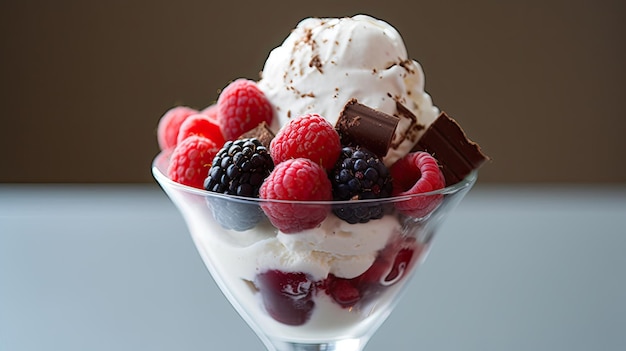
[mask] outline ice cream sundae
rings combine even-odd
[[[314,343],[361,337],[384,321],[411,271],[425,251],[444,211],[456,204],[475,180],[475,172],[487,158],[476,144],[468,139],[458,123],[437,108],[424,90],[424,76],[420,64],[409,58],[401,36],[390,24],[366,15],[342,18],[309,18],[300,22],[279,47],[270,52],[259,79],[236,78],[222,89],[215,103],[202,110],[177,105],[162,116],[158,128],[158,141],[162,151],[154,163],[154,175],[185,217],[196,246],[220,287],[242,315],[272,340],[281,339],[291,342]]]

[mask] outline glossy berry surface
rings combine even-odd
[[[157,139],[160,150],[164,150],[175,147],[178,142],[178,135],[180,127],[187,117],[198,113],[198,111],[192,108],[185,106],[177,106],[168,110],[160,119],[157,128]]]
[[[168,167],[168,177],[172,180],[179,183],[201,189],[203,189],[203,184],[210,168],[213,160],[219,148],[209,139],[199,136],[192,136],[187,138],[177,145],[173,151],[170,159],[170,163]]]
[[[258,197],[259,189],[264,180],[274,168],[274,164],[267,148],[260,143],[257,139],[253,138],[226,142],[216,155],[211,168],[206,179],[204,186],[206,190],[219,193],[248,197]]]
[[[218,109],[216,102],[215,104],[212,104],[203,109],[200,113],[206,116],[217,123],[218,117],[217,119]]]
[[[374,262],[365,272],[358,276],[350,279],[337,277],[331,274],[328,277],[320,286],[337,304],[344,308],[360,307],[372,301],[387,289],[406,277],[415,259],[416,246],[406,243],[398,245],[392,244],[381,251]]]
[[[204,183],[205,189],[212,192],[253,198],[257,198],[260,186],[273,169],[274,165],[267,148],[254,138],[226,142],[214,158],[212,166]],[[239,231],[251,229],[264,218],[263,212],[258,204],[242,202],[215,197],[206,197],[214,217],[224,228]]]
[[[328,201],[332,199],[331,186],[324,169],[318,164],[308,159],[302,158],[288,160],[279,164],[269,176],[262,185],[259,192],[260,198],[272,200],[313,201]],[[264,202],[260,205],[272,223],[284,233],[293,233],[316,227],[326,218],[328,211],[328,205],[269,202]]]
[[[217,119],[225,139],[228,140],[235,140],[242,134],[254,128],[262,122],[270,124],[273,116],[273,111],[270,103],[261,90],[259,89],[254,81],[241,78],[236,80],[231,83],[220,93],[217,103]]]
[[[339,135],[332,125],[323,117],[317,114],[308,114],[289,121],[277,134],[271,143],[270,150],[276,164],[290,159],[301,158],[307,158],[319,164],[327,170],[331,170],[339,156],[341,148]]]
[[[397,253],[394,259],[392,264],[391,269],[383,279],[384,284],[390,284],[397,281],[403,277],[406,273],[412,260],[414,253],[414,249],[410,248],[401,248]]]
[[[220,127],[215,120],[212,120],[207,116],[203,114],[195,114],[187,117],[180,126],[177,138],[179,143],[186,138],[192,135],[197,135],[205,137],[213,141],[217,146],[221,147],[225,142],[224,138],[222,135]]]
[[[308,321],[315,305],[313,298],[315,290],[315,284],[308,277],[305,273],[297,272],[284,272],[277,270],[269,270],[256,276],[255,285],[261,294],[263,303],[268,313],[276,320],[284,324],[291,325],[301,325]]]
[[[388,169],[376,155],[364,149],[352,147],[344,147],[341,151],[340,157],[332,171],[331,176],[334,200],[355,200],[387,198],[391,196],[392,188],[392,179]],[[348,223],[365,223],[372,219],[380,219],[384,214],[384,206],[380,204],[359,203],[355,201],[355,204],[339,205],[333,206],[333,213]]]
[[[341,278],[331,277],[328,286],[328,292],[335,302],[343,307],[348,308],[354,306],[361,298],[361,293],[357,285],[356,286],[357,281],[353,279],[347,279]]]
[[[445,186],[445,180],[442,172],[435,158],[426,152],[412,152],[399,160],[391,167],[390,172],[394,180],[393,189],[393,196],[400,196],[420,194],[440,189]],[[418,218],[428,216],[441,202],[444,195],[438,194],[436,195],[414,196],[407,200],[395,202],[396,208],[406,215]]]

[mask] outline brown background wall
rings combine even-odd
[[[257,78],[269,50],[279,44],[298,21],[306,16],[344,16],[364,12],[392,23],[403,34],[411,57],[421,62],[426,73],[426,87],[437,105],[458,119],[468,132],[494,160],[482,169],[481,182],[626,182],[626,120],[624,110],[626,7],[623,1],[596,0],[580,1],[555,0],[506,2],[502,1],[311,1],[285,7],[286,1],[235,2],[231,1],[5,1],[0,2],[1,74],[0,89],[0,182],[151,182],[150,161],[157,152],[155,129],[160,115],[176,103],[202,108],[214,101],[217,90],[236,77]]]

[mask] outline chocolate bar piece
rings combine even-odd
[[[381,157],[386,155],[395,133],[399,118],[373,109],[360,103],[355,99],[351,99],[345,106],[338,119],[335,128],[338,132],[341,138],[341,144],[348,146],[360,146]]]
[[[442,169],[447,185],[455,184],[465,178],[471,171],[479,167],[490,158],[483,154],[479,145],[469,139],[458,123],[443,111],[438,117],[428,128],[415,146],[411,151],[426,151],[435,157],[441,165]]]

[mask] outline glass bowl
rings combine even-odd
[[[445,219],[471,188],[477,179],[476,170],[457,184],[429,193],[375,200],[298,202],[246,198],[213,193],[176,183],[166,176],[170,152],[164,151],[153,160],[152,175],[183,216],[194,243],[208,270],[227,299],[270,350],[286,351],[299,350],[362,350],[369,339],[392,312],[417,266],[425,259],[434,235]],[[380,218],[362,223],[348,223],[335,215],[343,211],[374,211]],[[296,229],[286,233],[279,230],[274,224],[286,218],[296,224]],[[319,223],[310,229],[299,229],[298,222],[308,228],[314,223]]]

